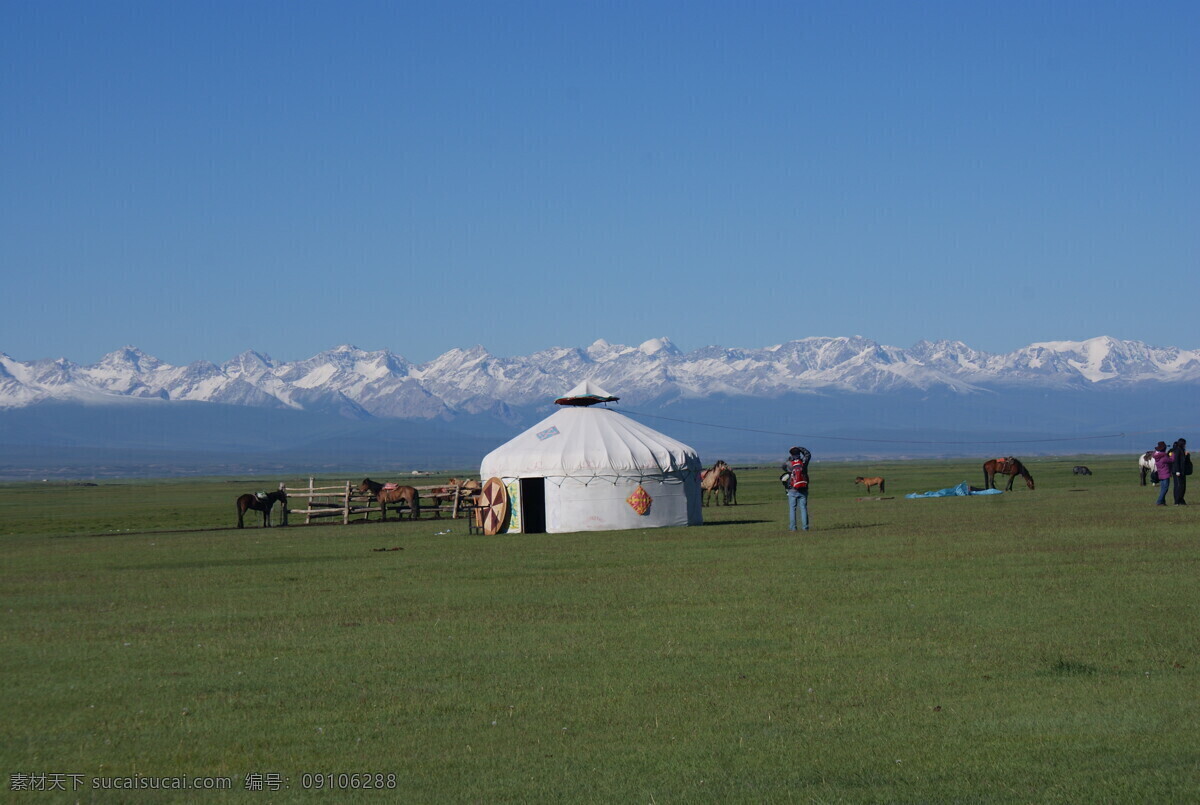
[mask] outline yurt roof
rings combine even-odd
[[[649,476],[698,470],[699,460],[695,450],[684,444],[610,409],[596,406],[566,406],[485,456],[480,467],[484,477],[576,477]]]

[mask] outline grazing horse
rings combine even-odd
[[[1072,471],[1074,475],[1092,475],[1091,470],[1087,466],[1079,465],[1074,467]]]
[[[1141,486],[1147,486],[1147,476],[1157,480],[1157,468],[1153,457],[1154,451],[1148,451],[1141,455],[1138,462],[1140,470]]]
[[[710,498],[719,491],[723,497],[724,489],[718,490],[716,488],[722,473],[729,470],[728,465],[722,460],[718,460],[711,469],[702,470],[700,477],[701,487],[703,493],[703,501],[702,505],[708,505]]]
[[[355,491],[372,494],[381,507],[381,519],[386,521],[387,504],[394,504],[399,516],[400,504],[407,504],[410,509],[412,519],[420,518],[420,503],[418,491],[414,487],[380,484],[366,477]]]
[[[871,491],[872,486],[878,486],[881,494],[885,493],[885,482],[883,477],[875,477],[865,478],[860,476],[855,478],[855,483],[865,485],[868,495]]]
[[[238,497],[236,503],[238,520],[237,527],[244,528],[244,515],[247,510],[261,511],[263,515],[263,527],[271,527],[271,510],[276,502],[283,502],[285,509],[285,518],[287,496],[283,489],[269,493],[245,494]]]
[[[1010,476],[1007,486],[1005,491],[1011,491],[1016,475],[1023,477],[1030,491],[1035,488],[1033,479],[1027,468],[1017,459],[1012,457],[989,459],[983,466],[985,478],[985,489],[995,488],[994,479],[995,474],[1005,474]]]

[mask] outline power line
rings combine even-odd
[[[1014,444],[1032,444],[1070,442],[1076,441],[1114,439],[1141,435],[1155,432],[1151,431],[1126,432],[1076,437],[971,441],[896,440],[890,439],[871,439],[852,437],[839,437],[776,431],[725,425],[669,417],[624,409],[623,413],[644,417],[695,425],[736,431],[788,437],[797,439],[886,444],[957,445]]]

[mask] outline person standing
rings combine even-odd
[[[1186,449],[1186,439],[1180,438],[1174,443],[1170,452],[1171,460],[1171,473],[1173,481],[1174,505],[1186,505],[1184,498],[1186,490],[1186,477],[1190,472],[1190,455]]]
[[[811,457],[810,451],[803,447],[796,446],[789,449],[789,457],[782,467],[786,475],[785,485],[787,492],[789,507],[789,531],[796,531],[798,522],[797,513],[799,511],[799,524],[803,531],[809,531],[809,520],[807,503],[809,482],[808,467]]]
[[[1156,505],[1165,506],[1165,500],[1171,479],[1171,458],[1167,452],[1167,447],[1164,441],[1159,441],[1151,455],[1155,465],[1155,477],[1158,481],[1160,489]]]

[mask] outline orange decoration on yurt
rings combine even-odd
[[[640,484],[639,484],[635,491],[625,500],[639,515],[645,515],[649,512],[652,502],[652,498]]]

